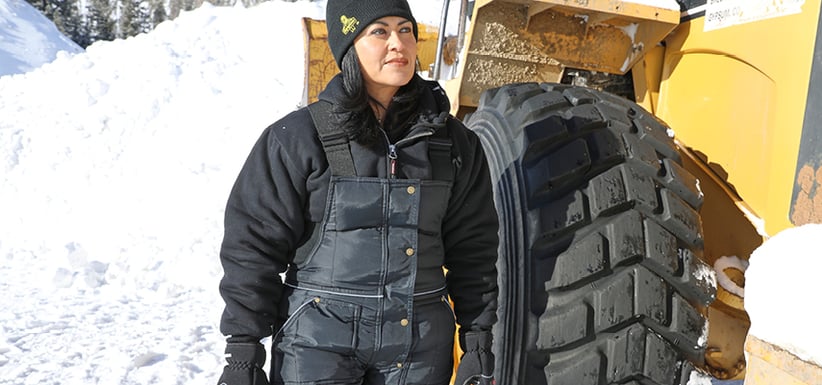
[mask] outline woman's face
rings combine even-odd
[[[417,48],[412,22],[402,17],[390,16],[378,19],[367,27],[354,41],[354,46],[357,53],[364,78],[366,89],[372,97],[388,96],[390,98],[402,86],[406,85],[412,78],[415,72],[415,67]]]

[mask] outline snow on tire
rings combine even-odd
[[[696,179],[680,165],[682,161],[665,125],[635,103],[607,93],[567,85],[526,83],[503,86],[483,93],[478,110],[466,117],[466,124],[482,138],[495,184],[495,199],[500,218],[500,320],[495,328],[496,374],[501,384],[686,384],[693,368],[703,364],[707,330],[704,308],[712,302],[716,291],[712,270],[699,259],[703,246],[699,209],[703,199]]]

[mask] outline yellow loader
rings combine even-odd
[[[747,334],[750,323],[739,290],[716,284],[715,274],[722,274],[733,287],[744,288],[744,268],[715,264],[722,256],[745,260],[768,236],[790,227],[822,220],[822,110],[822,42],[819,0],[479,0],[443,2],[443,19],[438,27],[420,25],[419,70],[444,84],[455,114],[482,138],[491,168],[500,223],[500,320],[495,329],[496,376],[498,385],[687,384],[696,370],[718,379],[745,379],[745,384],[822,384],[822,369]],[[325,41],[325,22],[306,19],[306,103],[311,102],[337,70]],[[442,34],[451,2],[460,9],[456,36]]]

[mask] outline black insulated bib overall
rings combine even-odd
[[[448,384],[452,373],[452,355],[455,320],[447,298],[443,269],[444,249],[441,234],[442,223],[448,205],[454,172],[450,156],[450,143],[444,123],[412,128],[408,136],[396,144],[418,145],[422,140],[427,147],[432,179],[405,179],[356,176],[347,136],[332,131],[326,104],[319,102],[310,108],[332,172],[323,222],[318,226],[308,250],[299,251],[287,273],[285,299],[280,312],[289,316],[273,337],[272,384],[393,384]]]

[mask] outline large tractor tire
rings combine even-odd
[[[499,321],[495,329],[496,374],[499,385],[687,384],[692,370],[703,364],[707,334],[706,307],[714,300],[716,287],[712,269],[700,260],[703,244],[699,208],[703,200],[697,180],[681,166],[681,160],[667,126],[635,103],[607,93],[567,85],[526,83],[506,86],[484,92],[477,110],[466,118],[466,124],[481,137],[491,169],[500,224],[500,294]]]

